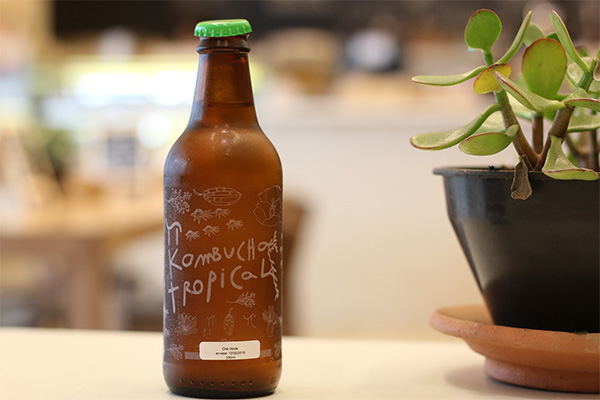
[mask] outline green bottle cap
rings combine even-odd
[[[250,23],[244,19],[228,19],[224,20],[214,20],[199,22],[195,28],[194,35],[200,37],[225,37],[243,35],[250,33],[252,30]]]

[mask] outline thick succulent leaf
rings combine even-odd
[[[451,147],[459,143],[477,131],[477,130],[489,116],[500,109],[499,105],[494,103],[479,116],[467,124],[461,127],[445,131],[420,134],[410,138],[410,144],[417,148],[427,150],[439,150]]]
[[[499,36],[502,29],[502,25],[498,16],[490,10],[483,9],[474,13],[470,18],[466,26],[464,36],[465,42],[470,48],[483,50],[484,51],[489,51]]]
[[[533,23],[530,23],[525,34],[523,41],[526,46],[530,46],[535,41],[544,37],[544,33],[543,32],[539,26]]]
[[[555,179],[570,180],[574,179],[579,180],[588,180],[586,181],[596,180],[600,178],[598,173],[588,169],[578,167],[572,163],[564,153],[562,149],[562,140],[555,136],[550,136],[551,144],[545,163],[542,169],[543,173]]]
[[[435,86],[449,86],[458,84],[470,79],[476,76],[485,69],[485,66],[480,66],[468,72],[461,74],[452,75],[436,76],[418,75],[413,77],[412,80],[413,82],[423,84]]]
[[[525,200],[531,196],[532,192],[532,188],[529,179],[528,174],[528,170],[526,160],[527,156],[523,155],[519,159],[519,161],[515,167],[515,171],[513,181],[511,187],[511,197],[516,200]]]
[[[530,122],[532,121],[532,111],[524,106],[511,96],[509,96],[509,103],[515,115],[520,119],[526,120]]]
[[[570,119],[567,131],[568,133],[575,132],[582,132],[600,129],[600,115],[580,115],[578,116],[572,116]]]
[[[591,97],[587,91],[582,88],[577,88],[576,90],[563,100],[564,103],[572,106],[576,106],[589,109],[600,112],[600,100]]]
[[[494,64],[484,69],[476,78],[473,84],[473,89],[475,93],[480,94],[485,94],[491,92],[497,92],[502,90],[502,88],[496,79],[494,74],[496,72],[505,76],[510,76],[511,68],[509,64],[504,63],[502,64]]]
[[[567,68],[567,76],[572,84],[576,87],[583,76],[583,72],[576,63],[569,63],[569,65]],[[593,78],[594,80],[588,89],[588,92],[593,93],[600,94],[600,79]],[[584,61],[588,62],[588,59],[591,63],[592,58],[584,58]]]
[[[475,134],[481,133],[494,132],[504,132],[505,130],[503,119],[501,113],[495,112],[488,117],[485,121],[478,129]]]
[[[551,21],[556,34],[565,51],[571,60],[575,62],[584,72],[590,72],[589,65],[582,59],[574,46],[565,24],[556,12],[552,11],[550,15]]]
[[[600,112],[600,100],[591,98],[582,98],[580,99],[573,99],[567,100],[566,99],[565,104],[581,107],[590,109],[595,111]]]
[[[520,27],[511,45],[507,51],[496,63],[505,63],[510,61],[515,54],[519,49],[524,41],[526,36],[529,29],[532,16],[532,11],[529,11],[522,22]]]
[[[573,86],[577,86],[578,82],[582,79],[584,73],[579,66],[575,63],[569,63],[567,70],[567,76],[569,80],[573,85]],[[600,79],[593,78],[595,79],[587,90],[591,93],[596,93],[596,94],[600,93]],[[591,63],[592,59],[588,57],[583,57],[584,61]]]
[[[519,128],[516,124],[510,127],[506,132],[490,132],[475,134],[462,141],[459,145],[460,150],[469,155],[478,155],[483,156],[495,154],[503,150],[511,144]]]
[[[567,67],[567,57],[560,43],[551,39],[543,38],[536,41],[528,47],[523,56],[522,63],[522,73],[528,90],[547,99],[554,99],[562,84]]]
[[[560,101],[546,99],[519,86],[509,79],[501,75],[496,73],[496,78],[502,87],[524,106],[533,111],[543,112],[561,109],[566,106]]]

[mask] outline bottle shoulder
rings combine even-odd
[[[210,176],[215,179],[246,179],[258,175],[269,175],[276,179],[281,180],[281,163],[278,153],[269,139],[259,127],[232,127],[223,125],[212,127],[196,127],[186,129],[173,145],[166,158],[164,172],[165,177],[196,179],[200,176]]]

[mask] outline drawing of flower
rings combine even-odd
[[[174,331],[179,334],[186,335],[194,334],[198,331],[196,327],[197,323],[197,318],[188,313],[182,313],[177,316],[177,326]]]
[[[258,196],[259,200],[255,205],[253,212],[259,223],[265,226],[273,226],[277,225],[281,218],[282,210],[282,190],[280,186],[275,185],[268,188],[259,193]]]
[[[183,214],[189,211],[190,207],[189,203],[186,201],[191,198],[192,194],[189,192],[183,192],[180,188],[172,191],[169,199],[165,203],[170,205],[178,212]]]
[[[226,224],[227,228],[231,230],[239,229],[239,228],[243,227],[243,222],[242,220],[238,220],[230,219]]]
[[[216,234],[220,232],[220,228],[218,226],[214,226],[208,225],[204,228],[203,227],[203,231],[206,236],[211,236]]]

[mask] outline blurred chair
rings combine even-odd
[[[283,206],[283,305],[283,335],[295,335],[297,332],[296,320],[293,316],[292,307],[294,296],[293,290],[294,286],[292,283],[297,272],[297,268],[295,268],[295,257],[298,243],[301,238],[304,225],[307,214],[306,208],[301,200],[294,198],[285,198]]]

